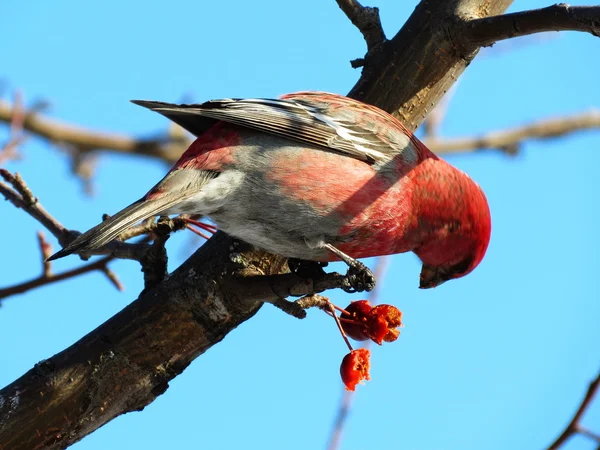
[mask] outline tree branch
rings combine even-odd
[[[541,140],[563,136],[580,131],[592,129],[600,129],[600,111],[596,109],[570,116],[545,119],[517,127],[486,133],[482,135],[453,138],[445,138],[437,136],[437,133],[428,129],[423,141],[431,150],[438,154],[463,153],[487,149],[503,151],[510,154],[514,154],[525,140],[534,139]],[[0,182],[0,193],[5,194],[7,187]],[[49,230],[56,230],[57,226],[48,226],[42,222]],[[437,131],[439,124],[437,119],[434,127]],[[60,236],[53,231],[54,235],[61,240]],[[148,231],[145,231],[137,234],[143,234]],[[42,212],[41,217],[46,216]],[[42,221],[47,219],[38,219]]]
[[[575,31],[586,32],[596,36],[600,36],[600,6],[571,6],[565,3],[561,3],[544,8],[470,20],[466,21],[462,26],[461,37],[469,48],[490,46],[498,41],[531,34],[550,31]]]
[[[0,181],[0,194],[13,204],[16,207],[22,209],[41,224],[56,237],[60,244],[64,247],[74,240],[80,233],[75,231],[68,230],[47,211],[40,203],[22,179],[19,174],[12,174],[5,169],[0,168],[0,176],[13,186],[12,187]],[[146,243],[126,243],[116,240],[100,248],[90,251],[88,256],[93,255],[110,255],[117,258],[124,259],[131,259],[140,261],[149,247]]]
[[[595,440],[600,444],[600,440],[596,439],[598,435],[591,433],[587,430],[581,428],[580,421],[589,406],[600,389],[600,375],[599,373],[595,380],[591,382],[587,392],[578,409],[570,422],[561,434],[548,448],[548,450],[558,450],[569,438],[578,433],[583,434]]]
[[[41,363],[0,392],[0,447],[17,450],[35,448],[64,448],[121,414],[144,408],[167,389],[169,380],[181,373],[192,360],[225,337],[227,333],[256,313],[260,306],[254,299],[277,298],[295,289],[308,291],[315,288],[289,272],[285,259],[255,250],[232,240],[222,233],[218,233],[172,274],[154,288],[146,289],[136,301],[68,349]],[[409,128],[416,128],[477,54],[477,48],[465,50],[458,37],[466,20],[501,14],[511,2],[507,0],[430,0],[419,4],[407,22],[392,40],[383,42],[367,54],[362,76],[349,95],[388,111],[394,111]],[[126,152],[136,151],[132,143]],[[164,157],[155,151],[148,154]]]
[[[51,244],[47,242],[43,233],[39,230],[37,234],[40,251],[42,266],[42,274],[38,277],[29,281],[5,288],[0,289],[0,300],[18,294],[46,285],[81,275],[89,272],[98,270],[106,275],[109,280],[118,290],[122,291],[124,288],[115,273],[108,268],[108,262],[112,261],[115,257],[110,256],[99,260],[93,263],[81,266],[75,269],[68,270],[57,275],[52,273],[52,263],[47,260],[53,252]]]
[[[229,248],[233,246],[233,241],[223,234],[219,233],[213,238],[157,288],[145,290],[136,301],[66,350],[40,363],[16,381],[0,391],[0,448],[17,450],[65,448],[120,414],[142,409],[168,388],[168,382],[184,370],[190,362],[220,340],[239,324],[256,313],[261,304],[244,301],[245,293],[233,290],[229,286],[231,279],[239,274],[258,275],[279,269],[286,261],[258,252],[250,252],[247,246],[239,249],[255,263],[247,268],[232,261]]]
[[[497,149],[510,154],[515,154],[524,141],[534,139],[541,140],[563,136],[579,131],[593,129],[600,129],[600,110],[592,110],[587,112],[565,117],[546,119],[522,126],[491,132],[476,137],[441,138],[434,136],[424,139],[424,144],[434,152],[439,154],[450,153],[463,153],[486,149]]]
[[[161,218],[156,222],[150,219],[121,233],[118,239],[90,252],[94,255],[110,255],[93,263],[55,275],[51,274],[47,259],[51,252],[42,235],[38,234],[44,266],[43,274],[38,278],[10,287],[0,289],[0,299],[38,287],[73,277],[96,270],[103,271],[118,289],[122,288],[115,275],[110,272],[106,266],[109,261],[115,258],[138,260],[141,264],[145,277],[145,285],[147,289],[159,284],[165,279],[167,258],[164,246],[169,234],[188,227],[187,217],[183,215],[173,219]],[[335,273],[324,273],[313,279],[304,279],[293,273],[286,273],[268,276],[235,278],[230,281],[241,292],[245,292],[247,301],[252,302],[260,301],[274,303],[289,296],[300,296],[322,292],[329,289],[348,288],[348,281],[346,276]],[[55,235],[63,246],[68,244],[80,232],[69,231],[48,212],[41,205],[19,174],[14,175],[4,169],[0,169],[0,175],[13,185],[14,190],[0,181],[0,193],[17,207],[23,209]],[[133,244],[121,242],[144,234],[153,234],[157,237],[152,245],[142,242]],[[217,227],[208,226],[214,233]],[[240,255],[240,262],[245,260]]]
[[[65,448],[119,415],[134,410],[141,410],[167,389],[169,380],[178,375],[195,358],[222,339],[239,324],[253,316],[262,304],[251,302],[250,287],[260,296],[269,291],[272,298],[281,295],[278,284],[284,280],[295,288],[300,280],[288,274],[286,259],[253,250],[232,240],[222,233],[217,233],[178,269],[154,288],[145,290],[136,301],[71,347],[38,365],[0,392],[0,447],[16,450]],[[439,51],[452,48],[444,24],[457,22],[456,12],[474,17],[470,10],[488,5],[484,14],[500,14],[511,1],[498,1],[489,6],[488,0],[430,0],[427,4],[421,3],[392,43],[386,41],[367,54],[363,76],[350,95],[390,111],[406,103],[401,116],[409,126],[415,127],[422,122],[426,110],[434,106],[467,64],[462,57],[439,58]],[[265,285],[264,275],[275,276]],[[136,147],[130,144],[128,152]],[[246,281],[256,279],[256,284]]]
[[[47,118],[36,112],[30,112],[24,115],[21,125],[23,129],[53,144],[64,145],[75,149],[79,153],[87,153],[97,150],[110,150],[117,153],[136,154],[162,159],[174,163],[189,145],[190,141],[184,137],[168,137],[164,139],[141,139],[119,134],[93,131],[67,124]],[[0,122],[11,123],[18,108],[0,99]]]
[[[108,256],[100,259],[94,262],[83,265],[74,269],[71,269],[58,274],[51,274],[47,275],[43,274],[36,278],[10,287],[0,289],[0,300],[4,299],[10,296],[23,293],[36,288],[72,278],[94,271],[100,271],[106,274],[111,282],[118,290],[122,291],[123,287],[114,274],[108,268],[107,264],[116,258]]]
[[[362,34],[366,42],[368,51],[372,50],[377,46],[386,40],[385,34],[382,27],[379,14],[379,9],[376,7],[364,7],[356,0],[336,0],[338,5],[344,13]]]
[[[19,159],[18,147],[24,142],[26,138],[23,132],[23,124],[25,113],[22,102],[22,96],[19,91],[15,93],[12,113],[10,119],[10,132],[9,137],[4,145],[0,149],[0,164],[6,161],[11,160]]]
[[[513,0],[498,0],[493,2],[476,0],[430,0],[420,2],[411,16],[397,34],[390,40],[384,42],[365,56],[364,66],[361,77],[350,92],[349,96],[381,108],[396,115],[411,130],[415,130],[459,77],[477,54],[478,48],[473,46],[468,49],[458,44],[463,23],[469,20],[503,13]]]

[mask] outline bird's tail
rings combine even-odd
[[[181,197],[173,195],[167,195],[152,199],[142,198],[76,238],[75,240],[58,252],[47,259],[50,261],[67,256],[71,254],[96,249],[106,244],[114,239],[123,231],[140,221],[150,217],[155,216],[168,209],[181,201]]]

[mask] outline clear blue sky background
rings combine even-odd
[[[374,349],[372,381],[359,388],[344,437],[342,449],[540,449],[551,442],[568,421],[600,366],[600,233],[599,194],[600,132],[594,131],[550,142],[526,144],[516,158],[490,151],[447,158],[479,182],[489,197],[493,218],[492,242],[485,260],[473,274],[433,290],[418,290],[419,263],[413,255],[394,256],[383,284],[382,300],[402,308],[406,325],[397,343]],[[275,96],[288,92],[311,89],[347,93],[359,76],[348,61],[364,54],[362,38],[332,0],[278,1],[161,2],[4,0],[0,6],[0,27],[3,31],[1,76],[6,80],[5,97],[18,87],[30,102],[41,97],[52,101],[52,117],[97,129],[147,135],[167,129],[167,120],[127,102],[134,97],[178,102],[184,95],[196,101],[232,96]],[[195,362],[145,411],[120,417],[74,446],[77,450],[193,448],[220,449],[324,449],[342,392],[337,368],[346,349],[330,319],[313,310],[306,321],[297,321],[268,306]],[[584,33],[553,34],[504,43],[481,53],[464,74],[452,101],[442,132],[448,136],[469,135],[600,106],[600,40]],[[113,265],[128,289],[121,295],[98,273],[6,300],[0,311],[0,385],[8,384],[39,361],[67,347],[131,302],[142,287],[138,265],[119,261]],[[47,208],[68,227],[83,229],[95,224],[105,212],[113,213],[146,191],[168,169],[160,162],[115,155],[102,155],[95,180],[97,195],[90,200],[69,171],[69,157],[31,138],[23,148],[25,159],[6,166],[21,173]],[[38,275],[40,268],[35,232],[41,226],[7,203],[1,203],[2,286]],[[380,7],[387,36],[394,36],[417,2],[371,1]],[[173,268],[197,245],[183,234],[169,242]],[[583,422],[600,433],[600,404],[598,400]],[[595,448],[594,444],[579,436],[566,447],[571,450]],[[517,1],[512,10],[546,6],[545,1]],[[75,257],[56,262],[56,271],[79,264]],[[336,292],[331,298],[342,305],[351,298]]]

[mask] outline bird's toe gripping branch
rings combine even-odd
[[[375,277],[371,270],[365,265],[359,261],[353,259],[353,263],[349,264],[349,268],[346,274],[346,279],[348,284],[347,287],[343,287],[344,291],[350,293],[367,291],[368,292],[374,289],[376,282]]]
[[[362,292],[365,291],[370,291],[374,289],[376,283],[375,276],[369,268],[361,262],[349,256],[330,244],[325,244],[322,246],[337,256],[349,266],[349,268],[346,274],[346,279],[347,285],[341,288],[348,293]]]

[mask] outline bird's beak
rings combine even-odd
[[[420,276],[420,282],[419,289],[427,289],[436,287],[447,281],[447,278],[443,272],[437,267],[426,265],[428,264],[423,264]]]

